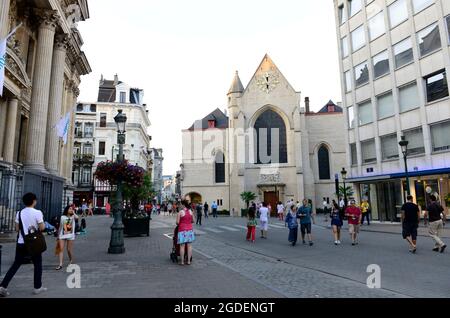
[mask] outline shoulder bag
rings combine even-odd
[[[36,256],[45,252],[47,249],[45,238],[41,231],[37,228],[35,232],[31,232],[26,235],[25,235],[21,218],[21,212],[19,212],[19,226],[24,242],[25,247],[27,251],[30,256]]]

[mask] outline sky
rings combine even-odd
[[[149,106],[149,116],[152,124],[149,132],[152,137],[151,147],[164,149],[164,175],[172,175],[178,170],[182,159],[182,129],[187,129],[195,120],[203,118],[216,108],[226,109],[228,90],[237,69],[245,87],[267,52],[280,70],[297,91],[302,92],[302,101],[307,95],[311,100],[311,109],[316,112],[331,99],[336,102],[341,102],[337,41],[332,0],[103,0],[89,0],[90,19],[78,24],[84,43],[83,47],[92,68],[92,73],[82,77],[79,102],[96,102],[99,82],[102,73],[106,79],[113,79],[116,72],[122,82],[145,90],[144,102]]]

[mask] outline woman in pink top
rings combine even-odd
[[[189,265],[192,257],[192,244],[195,240],[195,234],[193,230],[193,226],[194,220],[193,212],[189,209],[190,205],[189,201],[183,200],[181,203],[181,207],[180,211],[177,216],[176,224],[178,225],[178,243],[180,246],[180,259],[181,257],[180,265],[184,265],[184,261],[185,249],[187,246],[187,265]]]

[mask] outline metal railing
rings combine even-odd
[[[16,166],[8,166],[0,164],[0,233],[11,232],[15,230],[15,218],[16,214],[22,207],[23,184],[24,176],[23,168]]]

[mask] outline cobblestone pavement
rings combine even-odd
[[[314,247],[304,246],[291,247],[287,241],[287,230],[281,221],[272,220],[268,240],[257,239],[256,245],[245,241],[245,218],[223,218],[203,220],[203,226],[196,226],[197,240],[194,245],[194,261],[192,267],[182,267],[172,264],[168,259],[171,248],[171,237],[175,221],[174,217],[156,216],[151,223],[151,237],[126,238],[126,255],[110,255],[106,253],[109,241],[111,219],[104,217],[88,218],[89,233],[77,239],[75,247],[76,261],[82,268],[82,289],[72,291],[66,287],[67,273],[54,271],[55,259],[52,254],[54,242],[49,239],[49,250],[45,256],[44,282],[50,291],[42,297],[212,297],[306,297],[310,298],[343,297],[367,297],[371,298],[388,297],[448,297],[450,290],[449,278],[450,258],[448,254],[438,254],[431,251],[431,238],[419,237],[419,251],[417,255],[408,254],[407,245],[396,232],[361,232],[361,244],[353,248],[349,243],[348,233],[344,230],[342,247],[333,246],[331,233],[322,219],[313,228],[315,243]],[[14,297],[29,297],[32,278],[32,266],[27,265],[13,281],[10,287]],[[380,265],[382,273],[382,289],[370,289],[365,285],[369,275],[366,270],[369,264]],[[3,275],[11,261],[14,247],[11,243],[4,246]]]

